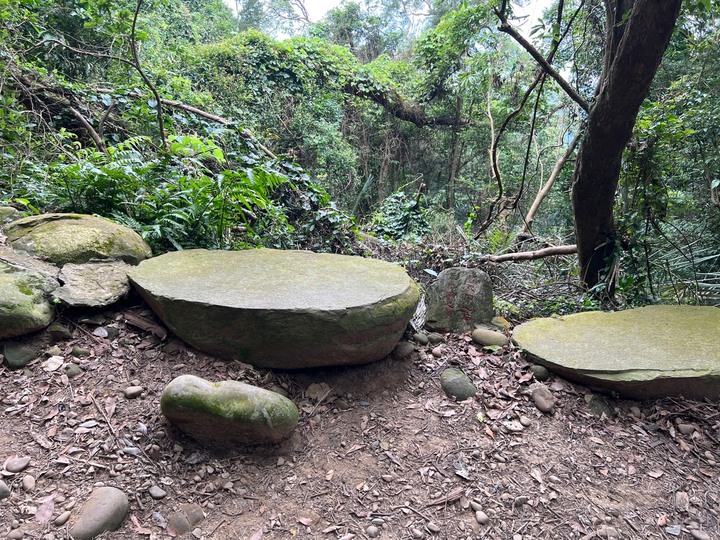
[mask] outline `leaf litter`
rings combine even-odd
[[[211,539],[368,538],[378,530],[381,538],[473,539],[478,538],[675,538],[674,533],[720,538],[720,488],[717,480],[720,460],[720,417],[717,403],[671,398],[640,403],[606,398],[613,415],[597,417],[588,407],[592,391],[556,377],[545,383],[557,401],[552,415],[539,412],[532,401],[527,361],[513,349],[478,350],[467,335],[447,335],[439,357],[433,346],[416,345],[416,352],[402,362],[389,358],[367,366],[290,372],[259,370],[239,362],[220,360],[191,349],[174,339],[144,306],[129,306],[121,311],[79,315],[62,321],[72,330],[72,338],[55,344],[62,354],[48,354],[22,372],[0,367],[0,415],[0,463],[26,456],[31,460],[23,472],[0,471],[13,495],[0,503],[0,536],[13,524],[32,537],[66,539],[65,529],[52,521],[67,511],[76,511],[97,484],[113,485],[124,490],[130,498],[130,513],[119,531],[105,535],[109,538],[172,538],[175,534],[172,517],[185,504],[197,504],[205,518],[192,533]],[[212,380],[233,379],[286,392],[302,410],[297,432],[282,445],[229,452],[206,449],[169,426],[160,415],[159,398],[164,386],[180,373],[190,373]],[[462,368],[479,389],[477,396],[459,404],[447,398],[439,387],[439,372],[450,366]],[[79,365],[80,376],[67,377],[54,357]],[[36,487],[26,493],[20,485],[24,473],[35,475]],[[143,386],[143,394],[131,400],[123,395],[128,386]],[[162,486],[167,496],[157,501],[148,494],[151,486]],[[73,349],[87,351],[87,356],[73,356]]]

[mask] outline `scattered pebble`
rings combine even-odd
[[[10,488],[7,485],[4,481],[0,480],[0,500],[4,499],[10,496],[11,492]]]
[[[66,510],[58,516],[55,519],[53,523],[57,526],[62,526],[67,522],[71,515],[71,511],[70,510]]]
[[[124,390],[124,394],[125,398],[130,399],[134,399],[140,396],[145,389],[141,386],[129,386]]]
[[[455,398],[459,401],[463,401],[473,396],[477,393],[477,389],[467,375],[461,370],[457,368],[449,368],[442,371],[440,377],[441,387],[447,396]]]
[[[524,427],[523,426],[520,422],[513,420],[511,421],[507,421],[503,422],[503,425],[509,432],[514,433],[519,433],[524,431]]]
[[[427,335],[421,332],[420,332],[413,334],[413,339],[417,342],[422,345],[427,345],[430,341]]]
[[[71,362],[64,365],[63,369],[66,375],[70,378],[72,378],[82,373],[82,369],[76,364]]]
[[[532,419],[526,416],[521,416],[519,420],[520,424],[524,427],[530,427],[532,424]]]
[[[435,344],[444,343],[446,342],[446,338],[441,334],[436,332],[432,332],[427,334],[428,339],[430,343]]]
[[[413,539],[419,540],[423,538],[424,538],[424,532],[421,530],[417,528],[413,528],[412,527],[411,532]]]
[[[374,525],[371,525],[367,527],[365,531],[367,535],[371,538],[375,538],[379,535],[379,531],[378,527]]]
[[[503,333],[483,328],[476,328],[471,335],[473,341],[478,344],[485,346],[496,346],[503,347],[509,343],[509,338]]]
[[[529,369],[535,379],[536,380],[541,382],[546,381],[550,378],[550,373],[546,367],[541,365],[531,365]]]
[[[439,526],[435,523],[431,521],[426,524],[429,531],[433,533],[437,533],[441,530]]]
[[[151,497],[156,500],[163,499],[168,494],[163,489],[156,485],[154,485],[149,488],[148,492]]]
[[[489,518],[483,511],[479,510],[475,512],[475,518],[478,524],[485,525],[489,523]]]
[[[438,347],[433,348],[431,352],[433,356],[437,358],[441,358],[443,354],[444,348],[442,345],[436,346]]]
[[[24,491],[33,491],[36,485],[36,481],[35,478],[31,475],[25,475],[22,480],[21,484]]]
[[[397,360],[404,360],[408,358],[415,352],[415,348],[413,344],[409,342],[405,341],[400,341],[395,347],[392,352],[392,356]]]
[[[8,460],[5,464],[5,470],[11,473],[16,473],[20,472],[26,468],[29,464],[31,459],[28,455],[23,457],[15,457]]]
[[[470,506],[472,509],[472,510],[476,512],[481,511],[482,507],[482,505],[477,501],[474,500],[470,501]]]
[[[87,357],[91,355],[91,351],[89,349],[78,346],[74,346],[71,351],[71,355],[75,357]]]
[[[23,538],[24,536],[24,531],[21,529],[14,529],[7,534],[6,538],[9,540],[19,540]]]
[[[691,535],[694,540],[711,540],[711,538],[708,533],[702,530],[697,529],[689,531]]]
[[[678,423],[677,425],[677,429],[681,434],[686,435],[691,435],[695,430],[694,426],[691,424],[682,423]]]

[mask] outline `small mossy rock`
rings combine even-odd
[[[299,415],[298,410],[293,402],[277,393],[237,381],[225,381],[214,383],[192,375],[182,375],[169,383],[163,391],[160,402],[163,414],[174,425],[191,437],[206,445],[218,448],[278,443],[292,433],[296,426]]]
[[[535,380],[543,382],[543,381],[547,381],[550,377],[550,373],[548,369],[544,366],[535,364],[530,366],[529,370],[532,374]]]
[[[484,271],[474,268],[451,268],[442,271],[436,280],[427,287],[425,300],[427,307],[425,325],[429,330],[440,332],[463,332],[471,330],[477,325],[490,322],[494,314],[492,285],[489,277]]]
[[[50,277],[42,273],[10,264],[0,259],[0,339],[15,337],[43,329],[51,323],[54,317],[54,309],[47,297],[60,285]]]
[[[69,263],[83,264],[93,259],[116,259],[134,265],[151,256],[151,250],[138,234],[126,227],[114,223],[106,219],[89,215],[52,213],[22,218],[12,222],[5,227],[5,233],[9,242],[13,249],[46,259],[59,266]]]
[[[713,307],[683,306],[668,305],[664,306],[650,306],[618,312],[588,312],[556,318],[535,319],[516,327],[513,333],[514,342],[539,363],[561,376],[591,387],[617,393],[623,398],[644,399],[678,396],[689,398],[717,400],[720,396],[720,342],[717,335],[720,324],[720,309]]]
[[[461,370],[457,368],[450,368],[443,370],[440,377],[441,387],[448,397],[454,398],[458,401],[462,401],[476,395],[477,389],[468,376]]]
[[[340,255],[268,249],[255,249],[236,252],[196,250],[168,253],[143,262],[129,273],[131,282],[158,316],[174,334],[199,350],[225,358],[235,359],[259,367],[286,369],[364,364],[380,360],[389,355],[402,336],[419,300],[419,288],[400,266],[383,261]]]
[[[422,332],[418,332],[413,335],[413,339],[419,344],[422,345],[426,345],[430,343],[430,341],[428,335]]]
[[[5,364],[11,369],[19,369],[24,367],[40,355],[36,347],[30,345],[19,343],[12,343],[6,343],[3,348],[3,353]]]
[[[106,262],[94,262],[82,264],[69,263],[64,265],[59,275],[62,286],[55,290],[52,295],[54,300],[59,301],[71,307],[90,307],[94,308],[108,306],[126,297],[130,289],[128,273],[132,267],[123,261],[108,261]]]
[[[105,532],[117,530],[125,518],[129,508],[128,496],[122,491],[116,488],[107,486],[94,489],[82,507],[77,517],[70,526],[69,535],[75,540],[90,540]]]
[[[415,353],[415,348],[413,344],[407,341],[400,341],[395,347],[392,352],[393,358],[397,360],[404,360],[408,358]]]
[[[2,225],[18,219],[22,216],[20,211],[13,207],[4,206],[0,206],[0,225]]]
[[[484,328],[477,328],[473,330],[471,335],[474,342],[483,346],[494,346],[503,347],[509,343],[509,338],[500,332]]]

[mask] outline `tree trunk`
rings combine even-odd
[[[639,108],[648,94],[653,79],[670,39],[680,11],[681,0],[638,0],[631,2],[620,0],[607,0],[608,30],[605,68],[598,87],[595,101],[590,110],[587,130],[579,151],[573,182],[572,199],[581,279],[589,289],[601,282],[607,269],[607,263],[615,248],[615,226],[613,218],[613,207],[621,168],[622,154],[631,136]],[[609,279],[607,291],[612,293],[613,283]]]

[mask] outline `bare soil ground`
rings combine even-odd
[[[19,474],[1,473],[13,494],[0,502],[0,538],[23,531],[26,538],[67,539],[67,526],[53,523],[68,508],[75,513],[96,485],[118,486],[130,496],[130,511],[120,530],[103,536],[113,538],[295,539],[410,539],[720,538],[720,414],[717,404],[675,399],[639,403],[605,398],[611,416],[599,416],[588,407],[591,391],[553,376],[547,383],[558,400],[553,415],[540,414],[526,392],[531,382],[524,358],[512,348],[489,353],[476,347],[466,335],[449,335],[439,357],[431,354],[432,345],[420,347],[406,360],[387,359],[362,367],[291,372],[257,370],[237,362],[222,361],[191,350],[171,337],[166,341],[127,323],[128,315],[152,320],[152,316],[141,304],[103,313],[102,328],[117,328],[119,336],[93,336],[96,326],[80,322],[83,314],[68,314],[61,320],[73,334],[57,343],[64,361],[79,364],[83,373],[70,379],[61,367],[44,364],[47,353],[20,372],[0,367],[0,464],[15,455],[31,457],[29,466]],[[301,420],[292,438],[280,446],[213,452],[168,426],[160,413],[159,398],[166,383],[185,372],[211,380],[235,379],[266,387],[281,386],[301,409]],[[439,387],[439,372],[447,366],[460,366],[480,387],[477,397],[458,404],[447,398]],[[201,506],[205,519],[184,535],[173,530],[173,516],[185,502]],[[144,389],[139,398],[125,398],[125,389],[138,382]],[[162,488],[168,496],[155,500],[147,492],[152,485]],[[90,357],[73,358],[72,347],[88,348]],[[29,474],[36,482],[23,489],[23,478]]]

